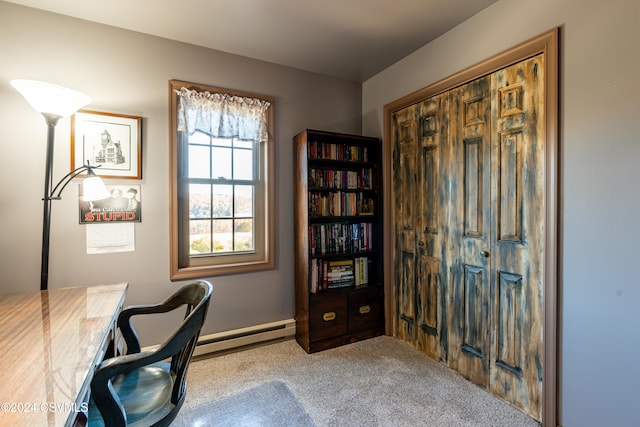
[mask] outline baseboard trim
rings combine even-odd
[[[295,336],[296,325],[294,319],[287,319],[285,320],[268,323],[242,328],[201,336],[194,352],[194,356],[200,356],[214,353],[239,347],[255,344],[280,338],[286,338]]]

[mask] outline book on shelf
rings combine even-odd
[[[357,170],[342,170],[319,168],[309,168],[309,185],[314,188],[331,189],[345,189],[357,190],[355,189],[369,190],[373,188],[372,177],[373,172],[371,168],[361,168]]]
[[[353,260],[349,259],[347,260],[332,260],[328,261],[327,270],[327,288],[329,289],[341,287],[345,287],[354,285],[354,279]]]
[[[367,257],[356,257],[354,260],[355,268],[354,266],[355,274],[355,286],[359,286],[368,284],[369,265],[368,264],[369,262]]]
[[[327,143],[320,141],[309,141],[308,146],[308,158],[313,159],[321,159],[345,161],[351,161],[368,162],[368,147],[364,147],[355,145],[335,143]]]
[[[373,228],[372,223],[330,223],[326,224],[313,224],[308,226],[309,246],[310,255],[339,254],[344,253],[370,251],[374,249],[373,244]]]
[[[311,293],[316,293],[322,291],[344,287],[359,286],[368,284],[369,278],[369,262],[368,257],[356,257],[352,259],[326,260],[315,258],[311,260],[310,277],[310,283],[309,288]]]
[[[309,214],[312,216],[347,216],[374,215],[375,211],[375,203],[373,198],[366,196],[360,192],[348,192],[336,191],[326,192],[308,191]]]

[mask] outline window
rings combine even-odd
[[[274,187],[273,98],[248,94],[207,86],[170,80],[170,162],[170,269],[171,279],[176,280],[274,268]]]

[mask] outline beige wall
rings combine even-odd
[[[72,184],[66,189],[62,201],[54,202],[51,241],[50,287],[127,281],[131,284],[126,304],[156,301],[168,295],[180,284],[168,281],[168,79],[178,79],[274,96],[276,100],[276,223],[277,268],[271,271],[214,278],[214,296],[204,334],[294,317],[292,207],[292,136],[306,128],[358,133],[361,125],[361,85],[258,61],[0,2],[0,160],[0,272],[0,295],[39,289],[41,223],[46,129],[44,121],[9,84],[10,79],[25,78],[49,81],[82,91],[93,98],[91,109],[143,116],[143,179],[141,185],[143,222],[135,225],[136,251],[122,254],[85,255],[85,227],[78,224],[77,184]],[[59,123],[56,134],[54,177],[59,180],[69,169],[69,118]],[[140,326],[146,344],[158,343],[168,325],[148,322]]]
[[[555,27],[560,27],[560,142],[561,146],[560,167],[561,240],[560,255],[560,410],[562,426],[637,426],[638,385],[640,366],[637,362],[640,300],[640,281],[638,273],[640,230],[637,226],[640,196],[636,183],[640,182],[638,123],[640,92],[640,49],[640,2],[636,0],[501,0],[363,84],[363,133],[383,136],[383,108],[386,104]]]

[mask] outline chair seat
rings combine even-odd
[[[112,382],[112,386],[125,410],[128,426],[135,426],[140,420],[145,426],[149,426],[166,416],[176,406],[171,403],[171,394],[174,382],[174,378],[170,371],[170,364],[166,362],[158,362],[135,370],[129,373],[116,376]],[[88,427],[99,427],[104,426],[104,420],[92,400],[89,405],[88,418]]]

